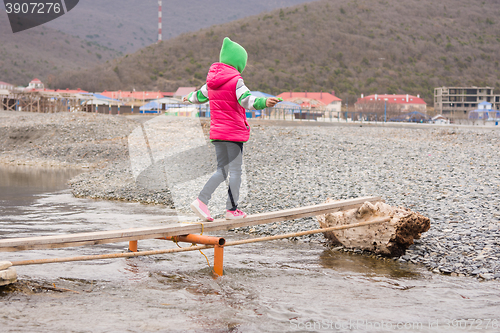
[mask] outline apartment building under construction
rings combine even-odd
[[[500,95],[494,95],[494,87],[441,87],[435,88],[434,95],[434,107],[436,113],[458,115],[462,114],[466,115],[468,111],[478,109],[478,104],[482,102],[488,102],[492,104],[492,108],[498,110],[500,109]]]

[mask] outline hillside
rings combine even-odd
[[[124,53],[134,52],[157,41],[158,37],[158,1],[154,0],[86,0],[82,0],[73,10],[64,16],[47,24],[48,27],[118,50]],[[217,24],[229,22],[234,20],[274,9],[312,1],[310,0],[253,0],[245,1],[223,0],[198,0],[168,1],[164,0],[163,5],[163,40],[167,40],[185,32],[194,31]]]
[[[481,85],[500,86],[499,58],[500,26],[496,18],[500,16],[500,3],[494,1],[446,0],[437,5],[432,0],[380,0],[375,2],[367,0],[324,0],[304,5],[300,5],[255,16],[185,34],[160,44],[154,45],[90,70],[62,74],[55,82],[53,86],[79,88],[97,91],[107,89],[158,89],[169,92],[180,86],[203,84],[210,63],[217,61],[222,38],[228,36],[245,46],[249,54],[249,63],[243,75],[250,89],[277,93],[290,90],[301,91],[335,91],[343,100],[350,96],[351,102],[362,93],[402,93],[419,94],[432,105],[433,87],[445,85]]]
[[[117,57],[119,53],[106,47],[100,46],[43,26],[36,27],[31,29],[13,34],[8,19],[7,15],[4,11],[0,11],[0,80],[16,85],[26,86],[32,79],[36,77],[50,84],[54,76],[69,70],[77,70],[89,67],[94,67],[98,64]]]

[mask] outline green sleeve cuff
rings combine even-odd
[[[200,103],[204,103],[208,101],[209,99],[205,96],[203,94],[200,89],[196,92],[197,94],[197,98],[199,102]]]
[[[253,105],[256,110],[261,110],[266,108],[266,104],[267,98],[263,97],[257,97]]]
[[[192,104],[202,104],[208,101],[210,99],[203,94],[201,90],[197,90],[199,91],[191,92],[187,95],[188,102],[189,102]]]

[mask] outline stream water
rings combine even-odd
[[[225,248],[224,256],[224,277],[213,279],[205,257],[197,251],[135,258],[62,263],[16,267],[19,280],[15,285],[0,288],[0,332],[309,332],[461,332],[500,332],[500,284],[494,281],[482,282],[469,278],[460,278],[434,274],[418,266],[374,259],[365,256],[331,251],[322,245],[284,240]],[[164,207],[131,203],[99,201],[74,198],[64,184],[76,171],[17,168],[0,168],[0,238],[36,236],[151,226],[178,222],[175,212]],[[0,253],[0,260],[17,260],[121,252],[127,251],[127,243],[48,250]],[[139,241],[139,250],[161,249],[176,246],[170,242],[158,240]],[[229,240],[242,239],[247,235],[226,232],[218,234]],[[206,249],[205,253],[212,264],[214,251]]]

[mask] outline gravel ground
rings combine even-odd
[[[239,207],[250,214],[320,203],[328,198],[341,199],[374,195],[382,196],[389,205],[407,207],[431,218],[431,228],[398,260],[422,264],[432,271],[461,276],[474,276],[487,280],[500,279],[500,156],[499,152],[500,130],[493,128],[424,127],[420,128],[356,126],[270,126],[263,121],[252,123],[252,135],[244,150],[247,185],[247,194]],[[108,199],[126,200],[173,205],[172,197],[168,189],[149,189],[136,183],[131,171],[126,137],[148,119],[105,115],[73,114],[24,115],[14,117],[0,113],[0,163],[86,167],[93,168],[69,182],[75,196]],[[313,217],[293,221],[238,229],[237,231],[266,235],[293,232],[317,228],[317,222]],[[325,242],[323,235],[315,235],[301,240]],[[190,184],[189,194],[201,189],[199,183]],[[186,202],[193,199],[187,195]]]
[[[254,134],[246,152],[250,189],[248,200],[251,212],[266,211],[322,202],[328,197],[340,199],[379,194],[390,205],[407,207],[431,218],[431,229],[398,260],[420,263],[437,272],[479,276],[485,279],[500,279],[500,168],[500,156],[499,152],[500,131],[492,129],[442,129],[428,128],[422,129],[338,126],[334,127],[254,127]],[[317,227],[315,219],[304,219],[300,222],[286,227],[273,229],[273,225],[259,226],[256,232],[273,234],[284,231],[295,231]]]
[[[127,120],[123,118],[97,114],[73,113],[42,114],[21,112],[0,111],[0,163],[16,165],[38,165],[88,168],[102,166],[109,162],[123,157],[128,152],[127,141],[127,136],[130,131],[137,126],[136,122]]]

